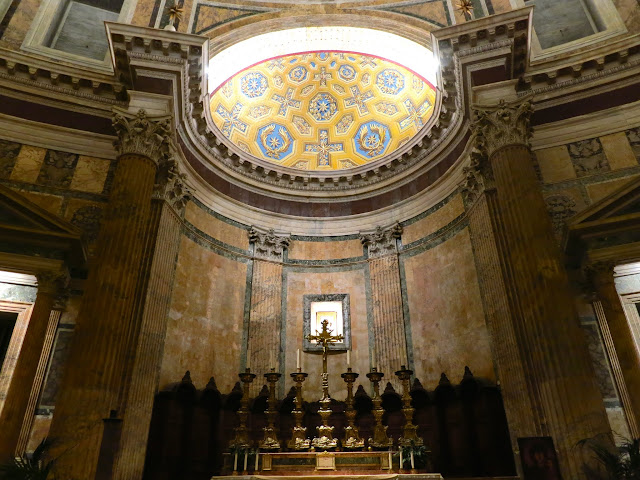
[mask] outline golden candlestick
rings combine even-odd
[[[322,328],[322,332],[316,332],[316,335],[309,335],[306,337],[308,341],[316,341],[322,345],[323,349],[323,364],[322,381],[323,395],[320,401],[320,408],[318,412],[322,420],[322,424],[317,427],[318,436],[312,440],[313,447],[325,450],[336,448],[339,440],[333,438],[333,433],[334,427],[328,424],[332,411],[330,406],[331,400],[329,393],[328,383],[327,362],[327,355],[329,346],[344,339],[343,335],[331,335],[332,331],[328,329],[328,322],[326,319],[321,322]]]
[[[375,421],[374,432],[373,437],[369,438],[369,447],[377,449],[387,449],[393,445],[393,440],[387,436],[387,426],[382,425],[382,419],[384,412],[382,406],[382,400],[379,393],[379,383],[384,375],[382,372],[378,372],[375,366],[367,376],[372,382],[374,390],[374,394],[372,398],[373,407],[373,413]]]
[[[347,367],[347,372],[341,374],[341,376],[347,384],[346,414],[348,424],[345,428],[345,433],[343,443],[343,448],[350,450],[356,450],[364,448],[365,441],[359,435],[358,429],[355,425],[356,412],[354,408],[353,385],[359,374],[352,371],[351,367]]]
[[[269,384],[269,394],[267,408],[265,412],[267,417],[267,426],[263,427],[264,436],[259,444],[259,448],[265,450],[276,450],[280,449],[280,443],[277,436],[277,432],[275,426],[275,420],[277,413],[276,409],[275,386],[281,375],[280,373],[276,373],[273,367],[270,372],[263,374]]]
[[[402,435],[399,439],[399,444],[402,446],[419,446],[423,445],[423,439],[417,436],[417,426],[413,424],[413,417],[415,409],[411,406],[410,385],[410,379],[413,371],[406,369],[405,365],[402,365],[400,370],[395,373],[402,382],[403,392],[402,398],[403,402],[403,406],[402,410],[405,418],[405,422]]]
[[[245,448],[249,448],[251,443],[249,437],[249,431],[247,426],[247,422],[249,413],[248,404],[249,406],[249,385],[257,375],[251,373],[249,368],[246,368],[245,372],[238,375],[243,384],[243,394],[241,399],[240,408],[237,412],[240,420],[239,426],[235,428],[235,436],[230,443],[229,447],[234,449]]]
[[[302,409],[302,383],[305,381],[308,374],[299,371],[289,374],[296,383],[296,387],[295,408],[292,412],[295,419],[295,425],[292,431],[292,437],[288,443],[288,447],[293,450],[309,450],[311,442],[306,435],[306,427],[302,425],[304,413]]]

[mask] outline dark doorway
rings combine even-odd
[[[4,312],[0,311],[0,371],[4,362],[14,329],[18,314],[13,312]]]

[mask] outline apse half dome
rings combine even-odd
[[[213,57],[209,65],[209,82],[211,117],[223,137],[247,154],[277,165],[310,171],[328,171],[349,169],[381,160],[411,141],[426,125],[436,106],[436,66],[431,52],[421,45],[393,34],[361,28],[337,27],[309,27],[269,33],[240,42]]]

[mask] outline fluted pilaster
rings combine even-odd
[[[545,424],[538,426],[541,431],[547,430],[553,438],[561,460],[561,467],[566,478],[584,478],[582,468],[584,460],[575,446],[579,440],[600,435],[607,441],[610,429],[583,334],[579,326],[577,314],[559,249],[556,242],[531,158],[528,142],[530,135],[529,121],[532,110],[530,104],[508,105],[502,101],[497,107],[478,110],[475,132],[479,148],[489,161],[495,184],[510,271],[510,277],[518,291],[517,301],[520,315],[513,318],[520,351],[530,355],[530,369],[524,374],[533,376],[539,392]]]
[[[112,192],[103,220],[97,244],[96,263],[89,274],[51,428],[50,435],[57,441],[52,450],[52,456],[57,457],[56,472],[60,477],[86,479],[94,478],[101,450],[104,419],[121,415],[117,410],[126,379],[127,362],[137,341],[140,324],[136,311],[139,274],[144,261],[145,241],[151,213],[151,199],[154,186],[157,166],[168,150],[169,136],[168,121],[164,118],[156,121],[147,117],[141,109],[134,117],[119,112],[114,115],[114,127],[119,137],[115,144],[120,155],[114,177]]]
[[[38,288],[36,298],[13,374],[4,401],[1,406],[0,415],[0,423],[2,431],[0,438],[0,458],[6,459],[11,457],[16,453],[22,453],[18,447],[19,440],[25,416],[29,409],[32,390],[37,377],[42,353],[48,338],[47,334],[50,324],[50,319],[55,300],[60,288],[67,280],[67,276],[61,272],[46,271],[37,274]]]
[[[158,379],[163,350],[181,232],[181,219],[188,194],[181,174],[172,160],[160,164],[156,178],[143,265],[140,277],[139,295],[141,324],[134,358],[127,376],[130,380],[123,391],[121,403],[123,416],[122,431],[119,449],[114,466],[112,479],[137,479],[142,478],[154,397],[158,387]]]
[[[376,350],[376,358],[378,371],[387,373],[390,381],[398,391],[401,387],[400,381],[390,374],[404,365],[408,364],[407,347],[402,296],[397,242],[402,234],[402,226],[397,224],[386,229],[379,228],[373,233],[360,235],[361,241],[368,249],[373,319],[373,334]]]
[[[512,274],[509,263],[505,260],[506,246],[495,188],[483,188],[464,191],[466,199],[473,202],[469,205],[468,214],[471,239],[473,247],[477,273],[494,360],[502,388],[502,394],[514,451],[518,452],[517,437],[546,435],[537,385],[533,376],[526,374],[533,369],[532,361],[526,350],[521,349],[517,318],[521,318],[518,301],[518,292],[511,280]],[[480,181],[483,186],[492,181],[484,176]]]
[[[605,320],[601,324],[601,328],[611,361],[611,365],[632,434],[634,438],[638,438],[638,426],[640,426],[640,358],[631,329],[615,285],[614,276],[614,265],[610,263],[589,264],[586,269],[588,276],[595,291],[599,305],[594,305],[599,320]]]
[[[276,235],[271,231],[263,233],[251,228],[249,236],[254,248],[254,257],[250,314],[250,318],[248,330],[247,361],[253,373],[260,375],[269,372],[269,368],[279,368],[280,352],[282,312],[281,300],[282,296],[282,263],[284,252],[290,242],[290,237]],[[250,396],[258,395],[261,385],[257,381],[250,385]]]

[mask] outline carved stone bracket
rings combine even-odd
[[[265,233],[260,232],[253,227],[251,227],[248,233],[250,242],[254,243],[254,257],[270,260],[281,261],[283,260],[284,251],[289,245],[292,239],[288,236],[276,235],[272,229]]]
[[[171,132],[170,121],[168,117],[162,117],[156,118],[148,117],[144,109],[140,109],[134,117],[123,110],[114,110],[113,126],[119,138],[114,141],[114,146],[117,150],[119,155],[134,154],[145,156],[157,163],[168,157],[170,150],[170,138]]]
[[[180,172],[176,161],[172,159],[166,159],[159,164],[154,187],[153,198],[166,201],[179,215],[183,214],[187,202],[191,195],[190,191],[185,184],[186,175]]]
[[[489,159],[497,150],[510,145],[522,145],[529,146],[529,141],[532,135],[532,129],[530,125],[530,120],[533,108],[529,100],[518,104],[508,104],[502,99],[497,106],[489,107],[476,107],[475,112],[475,120],[472,128],[476,137],[477,146]]]
[[[397,244],[396,240],[401,237],[403,230],[402,226],[398,222],[396,224],[385,229],[378,226],[375,232],[368,234],[361,234],[360,239],[363,245],[367,247],[369,256],[371,258],[378,258],[388,254],[397,252]]]

